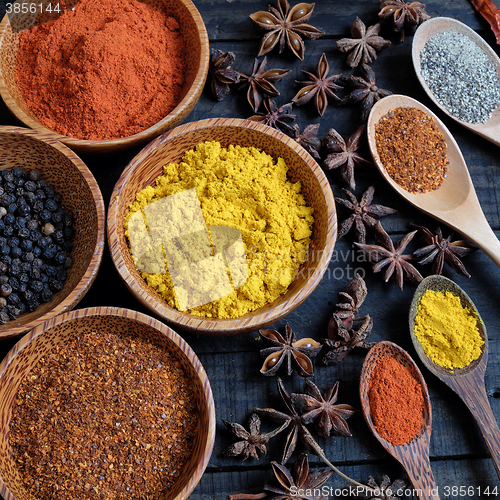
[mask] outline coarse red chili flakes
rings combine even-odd
[[[165,492],[171,488],[191,453],[197,422],[196,406],[191,382],[176,354],[145,339],[123,334],[92,332],[77,337],[69,344],[59,346],[39,362],[19,387],[10,424],[9,440],[25,486],[35,498],[64,500],[101,499],[111,500],[128,499],[150,500],[164,498]]]
[[[375,128],[376,148],[382,164],[391,178],[406,190],[412,193],[425,193],[439,188],[448,172],[448,160],[446,152],[446,143],[433,118],[429,116],[420,109],[408,107],[400,107],[391,111],[381,118]]]

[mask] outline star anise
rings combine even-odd
[[[382,482],[378,485],[372,476],[369,476],[367,483],[366,489],[358,488],[355,489],[351,487],[342,490],[341,498],[381,500],[399,500],[404,494],[407,484],[406,480],[398,479],[391,483],[390,477],[384,474],[382,477]]]
[[[260,334],[274,346],[260,350],[261,356],[266,358],[260,371],[263,375],[270,376],[275,375],[286,359],[286,370],[288,375],[291,375],[294,368],[303,377],[313,376],[313,366],[311,358],[317,355],[322,347],[320,343],[311,338],[304,338],[297,340],[295,335],[292,331],[291,327],[287,324],[285,328],[285,334],[284,338],[277,330],[259,330]]]
[[[238,72],[231,69],[231,65],[234,63],[235,57],[234,53],[230,52],[223,53],[221,50],[212,49],[211,52],[209,67],[209,71],[211,78],[211,89],[213,94],[219,102],[229,93],[231,83],[232,84],[238,83],[240,77]]]
[[[340,80],[340,75],[329,75],[329,65],[324,52],[318,62],[315,69],[316,75],[304,70],[301,71],[310,78],[306,81],[298,81],[296,82],[304,86],[294,97],[291,101],[297,105],[301,105],[305,104],[314,98],[314,105],[317,113],[322,117],[328,106],[329,99],[340,102],[341,100],[334,92],[343,88],[343,87],[337,84]]]
[[[337,308],[333,314],[328,326],[328,338],[332,340],[338,340],[339,338],[336,318],[339,319],[343,324],[346,330],[350,330],[353,326],[354,321],[359,320],[355,316],[358,312],[359,308],[364,301],[368,293],[366,284],[362,277],[356,274],[356,276],[350,283],[345,291],[339,291],[339,301],[336,305]]]
[[[332,470],[322,469],[309,473],[308,454],[302,453],[299,458],[295,461],[290,470],[275,461],[271,462],[272,468],[279,485],[275,485],[267,483],[264,487],[266,491],[277,494],[270,497],[271,499],[282,500],[322,500],[328,498],[320,494],[318,495],[313,492],[320,492],[319,488],[326,482],[333,472]]]
[[[357,327],[353,327],[348,330],[339,316],[334,314],[330,320],[329,331],[330,332],[332,323],[335,323],[335,329],[336,335],[331,339],[325,339],[324,343],[329,349],[322,359],[321,363],[326,366],[339,363],[355,348],[369,349],[376,343],[372,342],[366,342],[366,338],[370,335],[373,327],[373,321],[369,315],[352,318],[356,322],[361,322]]]
[[[360,67],[361,77],[353,75],[343,77],[343,81],[354,90],[347,95],[342,100],[343,104],[359,103],[361,108],[361,118],[363,123],[365,123],[374,104],[382,98],[392,94],[392,92],[380,88],[376,86],[376,78],[375,73],[369,65],[363,63]]]
[[[353,193],[346,189],[343,189],[344,193],[350,198],[350,201],[342,198],[336,197],[335,199],[337,203],[342,205],[352,212],[348,218],[341,222],[338,234],[339,239],[346,234],[354,227],[357,235],[358,243],[366,244],[366,228],[370,229],[374,227],[377,218],[396,213],[397,210],[377,204],[372,204],[375,187],[371,185],[362,196],[359,202]]]
[[[294,136],[294,140],[304,148],[316,161],[320,161],[321,157],[319,152],[321,147],[321,141],[317,136],[320,124],[310,124],[301,132],[298,124],[293,124]]]
[[[415,251],[413,255],[418,258],[422,258],[417,262],[420,264],[427,264],[432,262],[432,270],[433,274],[441,274],[443,267],[445,261],[457,272],[466,277],[471,278],[460,258],[476,250],[476,247],[462,240],[451,242],[452,233],[448,238],[444,238],[440,227],[438,226],[434,234],[428,229],[422,226],[415,225],[420,231],[422,238],[427,245]]]
[[[295,450],[299,437],[308,450],[314,449],[319,446],[315,441],[291,401],[290,396],[285,389],[281,379],[277,376],[277,384],[278,392],[285,407],[285,413],[271,408],[254,408],[253,411],[261,416],[266,417],[282,425],[288,422],[288,431],[285,442],[281,463],[285,464]]]
[[[348,477],[329,461],[323,450],[316,441],[306,426],[303,420],[292,403],[291,399],[284,387],[280,378],[278,376],[277,381],[278,391],[286,409],[286,413],[270,408],[254,408],[254,412],[262,416],[267,417],[278,423],[283,424],[288,423],[288,433],[285,440],[285,445],[281,462],[282,464],[286,463],[295,449],[299,437],[306,448],[318,456],[334,471],[342,477],[347,480],[358,486],[362,485]],[[283,500],[288,497],[277,497]],[[313,500],[312,498],[306,497],[309,500]]]
[[[306,23],[312,15],[315,4],[299,3],[290,10],[290,6],[287,0],[278,0],[277,9],[269,6],[269,12],[259,11],[249,16],[256,27],[270,31],[262,39],[258,56],[264,55],[270,51],[279,43],[279,53],[283,52],[286,43],[288,47],[299,59],[303,60],[305,48],[302,36],[311,39],[317,39],[325,33]]]
[[[264,71],[267,64],[267,58],[265,57],[260,63],[258,59],[254,60],[251,76],[243,73],[239,73],[240,83],[238,90],[248,87],[247,94],[248,101],[254,112],[257,112],[261,105],[263,100],[263,94],[273,97],[277,97],[280,93],[272,83],[282,81],[292,70],[280,69],[271,69]]]
[[[349,53],[347,60],[347,64],[352,68],[357,66],[360,62],[368,64],[372,63],[377,57],[377,52],[390,46],[391,42],[378,35],[381,28],[380,22],[366,29],[365,25],[358,16],[356,17],[351,28],[351,34],[352,38],[344,38],[337,41],[337,49],[344,53]]]
[[[417,1],[407,3],[402,0],[380,0],[380,6],[381,10],[378,14],[379,18],[385,21],[392,18],[392,24],[394,31],[401,32],[400,42],[403,42],[405,35],[405,28],[408,28],[412,30],[416,29],[420,24],[430,18],[430,16],[425,10],[425,4]]]
[[[261,423],[259,416],[253,412],[249,420],[249,432],[240,424],[223,420],[223,422],[229,430],[241,440],[231,445],[224,453],[227,456],[236,456],[243,455],[243,461],[251,457],[259,460],[258,452],[264,455],[267,453],[266,444],[269,440],[283,430],[288,425],[285,423],[280,427],[271,432],[263,434],[259,434]]]
[[[381,271],[386,265],[387,267],[384,276],[386,283],[392,275],[401,290],[403,289],[403,280],[405,277],[414,282],[420,282],[423,278],[419,272],[409,261],[414,259],[413,255],[403,254],[403,253],[409,243],[417,232],[417,230],[409,233],[403,238],[395,244],[394,243],[378,221],[375,226],[375,234],[378,245],[370,245],[354,243],[360,248],[369,256],[370,261],[374,263],[373,268],[374,273]]]
[[[303,421],[307,424],[314,422],[318,434],[325,437],[329,436],[332,431],[344,436],[352,436],[347,424],[346,419],[353,415],[357,411],[352,406],[345,404],[335,404],[338,397],[339,382],[337,381],[323,396],[316,385],[311,381],[306,379],[304,385],[304,390],[305,394],[292,394],[291,398],[293,405],[301,411]]]
[[[292,108],[292,103],[285,104],[278,108],[272,99],[266,98],[263,103],[266,113],[258,112],[257,115],[247,118],[252,121],[256,121],[280,130],[284,131],[293,132],[293,127],[289,124],[294,122],[298,115],[289,114]]]
[[[346,142],[342,136],[333,128],[328,131],[321,144],[327,155],[323,162],[324,168],[329,170],[340,168],[340,175],[344,182],[348,185],[351,190],[355,189],[354,169],[356,165],[363,164],[372,164],[371,162],[363,158],[357,151],[360,145],[360,140],[365,130],[365,126],[361,126],[348,138]]]

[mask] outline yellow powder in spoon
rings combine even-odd
[[[460,298],[450,292],[443,293],[438,291],[427,290],[421,298],[415,319],[415,325],[414,330],[416,337],[422,346],[426,355],[435,363],[450,370],[466,367],[480,356],[482,351],[483,340],[477,326],[477,317],[469,310],[461,305]]]

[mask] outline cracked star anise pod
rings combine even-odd
[[[287,375],[291,375],[294,368],[303,377],[313,376],[313,366],[311,358],[317,355],[322,347],[320,343],[311,338],[304,338],[297,340],[295,335],[292,331],[291,327],[287,324],[285,328],[285,337],[275,330],[259,330],[260,334],[272,344],[272,347],[266,348],[260,351],[261,356],[266,358],[260,371],[263,375],[270,376],[276,375],[281,365],[285,363]]]
[[[305,104],[314,98],[314,105],[317,113],[322,117],[326,110],[330,99],[340,102],[341,100],[334,92],[343,88],[343,86],[336,84],[341,80],[339,75],[329,75],[329,65],[325,54],[323,53],[318,62],[315,69],[316,75],[304,70],[301,71],[310,78],[306,81],[296,81],[304,87],[293,97],[292,102],[299,106]]]
[[[235,57],[234,53],[230,52],[223,53],[221,50],[212,49],[211,52],[209,67],[209,72],[211,76],[211,89],[213,94],[219,102],[229,93],[231,83],[232,84],[238,83],[240,77],[238,72],[231,69],[231,65],[234,63]]]
[[[413,252],[414,256],[421,259],[417,262],[422,265],[427,264],[432,262],[432,270],[433,274],[441,274],[443,269],[444,261],[457,272],[465,277],[471,278],[471,276],[466,269],[460,258],[476,250],[476,247],[462,240],[451,242],[452,233],[448,238],[444,238],[440,227],[438,226],[434,234],[428,229],[422,226],[413,225],[419,229],[422,238],[427,245]]]
[[[325,500],[328,498],[320,494],[316,494],[320,491],[320,487],[326,482],[333,472],[332,470],[324,469],[317,470],[313,472],[309,472],[308,454],[302,453],[299,458],[295,461],[290,470],[275,461],[271,462],[272,468],[278,483],[277,485],[266,483],[263,490],[276,494],[270,497],[270,499],[281,500]]]
[[[363,194],[359,202],[354,194],[347,189],[343,189],[344,192],[351,200],[342,199],[344,198],[335,197],[336,202],[342,205],[351,211],[351,215],[346,219],[341,222],[338,234],[338,240],[346,234],[354,227],[357,237],[358,243],[366,244],[366,228],[370,229],[374,227],[377,218],[396,213],[397,210],[377,204],[372,204],[375,187],[371,185]]]
[[[381,28],[380,22],[366,29],[365,25],[358,16],[356,17],[351,28],[351,34],[352,38],[344,38],[337,41],[337,49],[344,53],[348,53],[347,64],[352,68],[356,67],[360,62],[368,64],[372,63],[377,57],[377,52],[390,46],[391,42],[378,35]]]
[[[258,453],[260,452],[263,456],[267,453],[266,444],[269,440],[283,430],[288,425],[285,424],[271,432],[263,434],[259,434],[261,424],[259,416],[253,412],[249,420],[249,432],[241,424],[222,420],[226,426],[240,441],[232,444],[224,453],[225,456],[237,456],[242,455],[244,461],[250,457],[257,459],[259,459]]]
[[[364,124],[367,120],[373,106],[377,101],[389,95],[392,95],[392,92],[377,87],[375,73],[369,65],[363,63],[360,67],[362,77],[351,75],[342,78],[345,83],[353,90],[341,100],[343,104],[360,104],[361,112],[361,119]]]
[[[267,64],[267,59],[265,56],[262,62],[255,58],[251,75],[247,75],[243,73],[239,72],[240,84],[237,90],[248,87],[247,94],[248,101],[254,112],[257,112],[262,103],[264,94],[273,97],[277,97],[280,93],[273,84],[282,80],[292,71],[285,69],[271,69],[264,71]]]
[[[285,104],[278,108],[277,106],[271,98],[266,98],[263,103],[266,113],[259,112],[255,115],[248,118],[250,120],[259,122],[285,132],[293,132],[293,127],[289,124],[294,122],[298,115],[289,114],[292,108],[292,103]]]
[[[338,397],[339,382],[337,381],[331,388],[327,390],[323,396],[317,386],[311,381],[306,379],[304,385],[304,390],[305,394],[292,394],[291,399],[293,404],[302,414],[302,418],[305,424],[315,423],[315,427],[319,435],[325,437],[330,436],[332,431],[344,436],[350,436],[352,435],[347,424],[346,420],[358,410],[347,404],[335,404]]]
[[[403,290],[403,283],[404,277],[415,282],[420,282],[423,278],[419,272],[409,261],[414,259],[413,255],[403,253],[410,242],[417,232],[417,230],[409,233],[395,244],[383,228],[378,220],[375,226],[375,235],[378,245],[370,245],[355,243],[355,245],[362,249],[368,256],[370,260],[374,264],[372,268],[374,273],[381,271],[386,266],[384,277],[386,282],[393,276],[399,288]]]
[[[353,191],[355,188],[354,170],[356,165],[363,164],[367,164],[372,165],[372,163],[361,156],[357,151],[360,145],[360,140],[365,130],[365,126],[361,126],[348,138],[346,142],[342,136],[334,129],[330,129],[325,136],[322,142],[322,146],[326,154],[323,164],[324,169],[330,170],[339,168],[340,175],[342,179],[349,187]]]
[[[354,317],[353,321],[361,323],[358,326],[347,329],[343,321],[339,316],[334,314],[330,320],[329,331],[329,337],[332,322],[335,322],[335,329],[336,335],[324,340],[324,345],[329,349],[322,359],[321,364],[327,366],[341,362],[354,348],[370,349],[375,343],[373,342],[366,342],[367,337],[370,335],[373,327],[373,321],[369,315],[358,317]]]
[[[366,284],[362,277],[357,273],[356,276],[350,283],[345,291],[339,292],[339,301],[336,305],[337,308],[333,314],[328,326],[328,338],[334,340],[339,340],[337,324],[337,319],[340,319],[346,329],[349,330],[353,327],[353,322],[357,319],[355,316],[358,312],[368,293]]]
[[[294,140],[299,144],[317,161],[321,160],[320,154],[321,142],[317,136],[320,124],[309,124],[301,133],[298,123],[293,125],[294,136]]]
[[[378,14],[379,18],[384,21],[392,19],[393,31],[401,33],[400,40],[402,42],[405,36],[405,28],[408,28],[412,30],[416,29],[421,23],[429,19],[430,15],[425,10],[426,6],[422,2],[415,1],[407,4],[404,0],[380,0],[380,6],[381,10]]]
[[[269,12],[261,11],[255,13],[249,16],[256,27],[269,31],[262,39],[258,56],[264,55],[272,50],[275,46],[279,44],[279,53],[282,53],[286,44],[291,51],[301,60],[303,60],[305,48],[302,36],[311,39],[317,39],[325,33],[306,23],[311,16],[314,8],[314,4],[301,3],[296,5],[290,10],[290,6],[287,0],[278,0],[276,8],[269,6]]]
[[[380,500],[399,500],[405,493],[407,482],[401,479],[397,479],[391,483],[390,477],[384,474],[382,477],[382,481],[379,486],[373,477],[369,476],[366,487],[363,492],[363,488],[355,488],[349,487],[342,490],[341,498]]]

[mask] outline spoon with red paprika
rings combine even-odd
[[[486,392],[484,378],[488,355],[488,341],[485,326],[473,302],[462,288],[451,280],[439,275],[433,275],[425,278],[419,285],[416,290],[411,304],[409,316],[409,327],[413,344],[422,363],[435,375],[453,390],[461,398],[472,414],[476,421],[489,449],[498,476],[500,477],[500,430],[491,409]],[[467,366],[453,371],[436,364],[425,354],[423,346],[418,340],[415,334],[415,320],[422,297],[427,290],[438,291],[442,293],[450,292],[454,295],[460,297],[462,307],[467,308],[477,319],[477,327],[484,342],[481,355]]]
[[[477,197],[467,166],[457,143],[454,138],[439,118],[425,106],[416,100],[407,96],[394,94],[386,97],[378,101],[373,107],[370,113],[367,124],[367,135],[369,145],[374,162],[387,183],[405,199],[426,214],[442,222],[463,235],[478,246],[494,261],[496,265],[500,266],[500,242],[491,228],[483,212]],[[439,188],[425,193],[413,193],[400,186],[388,173],[381,160],[377,149],[376,132],[376,126],[381,118],[399,108],[416,108],[422,111],[434,120],[446,143],[446,154],[449,161],[447,174]],[[407,141],[418,141],[419,137],[408,137]]]
[[[422,375],[416,364],[407,352],[397,345],[388,341],[381,341],[371,348],[364,361],[360,378],[360,397],[363,413],[368,426],[372,432],[387,452],[392,456],[403,466],[414,489],[419,499],[424,500],[439,500],[438,489],[435,483],[429,460],[429,444],[432,425],[431,406],[427,387]],[[395,445],[380,435],[373,418],[375,406],[371,407],[375,402],[370,400],[374,371],[383,363],[387,363],[387,358],[392,358],[406,370],[421,388],[423,399],[422,407],[416,411],[420,412],[421,424],[415,436],[407,443]],[[392,426],[397,426],[397,419],[405,415],[391,414],[393,419]]]

